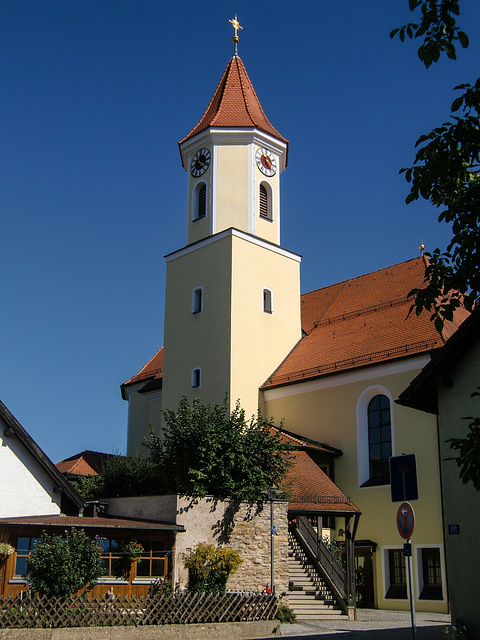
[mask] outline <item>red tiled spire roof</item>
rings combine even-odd
[[[188,135],[179,142],[180,145],[197,134],[209,128],[256,128],[280,140],[288,145],[288,141],[271,125],[262,108],[244,65],[239,56],[234,56],[229,62],[213,96],[204,114],[198,124],[192,129]]]
[[[302,329],[306,333],[263,386],[267,388],[303,381],[372,364],[378,364],[404,357],[428,352],[441,346],[469,314],[461,308],[456,311],[453,322],[446,324],[442,335],[438,334],[427,313],[408,315],[413,300],[407,294],[414,288],[421,288],[424,282],[425,262],[421,257],[302,295],[301,300]]]

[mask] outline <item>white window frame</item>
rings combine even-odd
[[[273,291],[267,287],[262,287],[262,308],[263,312],[269,314],[273,314]],[[269,305],[265,303],[268,301]]]
[[[191,307],[191,311],[192,315],[197,315],[203,313],[203,306],[204,298],[203,287],[199,286],[200,287],[195,287],[192,291]]]
[[[390,545],[381,547],[383,594],[383,599],[389,602],[408,602],[410,598],[408,583],[408,561],[405,557],[406,585],[406,598],[388,598],[386,597],[391,584],[390,577],[390,573],[389,550],[401,550],[403,554],[403,545]]]
[[[368,434],[368,405],[373,398],[378,395],[384,395],[390,400],[391,439],[392,447],[392,456],[395,456],[395,439],[393,403],[392,395],[388,389],[381,385],[372,385],[364,390],[358,399],[356,410],[357,432],[357,456],[358,484],[360,488],[367,489],[373,489],[388,486],[384,484],[367,487],[362,487],[370,478],[370,458]]]
[[[201,388],[202,380],[202,371],[200,367],[196,367],[192,369],[191,374],[191,387],[192,389],[196,389]]]
[[[423,572],[423,565],[422,550],[435,548],[439,549],[442,584],[442,600],[438,599],[430,600],[422,597],[421,602],[446,602],[446,574],[445,567],[444,548],[443,544],[437,543],[432,543],[430,544],[422,544],[414,545],[414,554],[416,570],[415,583],[416,581],[417,599],[419,600],[424,587]]]

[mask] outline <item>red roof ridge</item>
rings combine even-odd
[[[317,292],[322,291],[331,287],[343,285],[348,285],[348,283],[358,280],[367,276],[371,276],[378,273],[399,267],[400,265],[404,265],[423,259],[423,261],[426,265],[428,258],[425,256],[413,258],[403,261],[384,267],[348,278],[342,281],[333,283],[324,287],[320,287],[311,291],[301,294],[301,298],[306,297]]]

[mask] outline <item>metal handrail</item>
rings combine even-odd
[[[348,599],[348,590],[346,573],[339,564],[326,546],[323,541],[318,539],[316,532],[306,517],[301,516],[297,518],[296,536],[298,541],[310,557],[319,572],[325,580],[344,610],[347,611],[349,606]]]

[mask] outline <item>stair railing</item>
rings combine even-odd
[[[293,530],[294,535],[304,552],[305,552],[315,568],[323,578],[331,590],[338,602],[350,617],[354,616],[355,610],[355,593],[346,572],[340,565],[322,540],[318,538],[316,530],[312,526],[307,518],[303,516],[297,517],[296,526]]]

